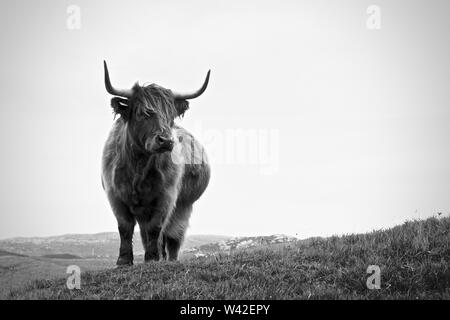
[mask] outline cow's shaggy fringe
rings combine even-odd
[[[165,120],[174,118],[178,116],[174,98],[172,92],[168,89],[163,88],[154,84],[143,87],[136,85],[134,87],[134,93],[131,101],[131,106],[137,117],[148,116],[152,114],[158,113],[159,116],[165,117]]]
[[[165,120],[184,116],[184,113],[189,109],[189,103],[185,100],[175,100],[171,91],[171,90],[163,88],[155,84],[142,87],[137,84],[133,87],[134,94],[130,100],[116,97],[112,98],[111,103],[113,109],[114,117],[121,114],[124,118],[128,118],[128,112],[134,112],[137,117],[150,116],[156,113],[165,117]]]

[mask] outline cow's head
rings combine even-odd
[[[122,89],[114,88],[111,84],[106,62],[104,62],[105,83],[106,89],[109,93],[115,96],[111,101],[111,105],[115,113],[120,115],[126,123],[130,135],[134,142],[140,147],[151,153],[159,153],[173,150],[174,142],[172,131],[175,118],[183,115],[188,108],[189,104],[187,100],[196,98],[204,92],[208,84],[210,71],[208,71],[206,78],[201,88],[194,92],[190,93],[179,93],[153,84],[146,86],[141,86],[137,83],[130,89]]]

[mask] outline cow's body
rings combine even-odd
[[[162,257],[176,260],[186,231],[194,202],[203,194],[209,182],[210,170],[203,147],[188,131],[174,124],[173,119],[185,113],[188,107],[187,99],[195,98],[205,90],[209,77],[209,73],[202,88],[195,93],[188,95],[178,95],[169,90],[153,85],[142,87],[136,84],[132,90],[121,90],[113,88],[110,83],[108,71],[105,62],[105,82],[108,92],[120,96],[112,99],[111,104],[115,113],[121,116],[115,122],[104,147],[102,162],[102,184],[118,223],[118,227],[121,241],[117,265],[128,265],[133,263],[132,240],[136,221],[139,225],[145,254],[145,261],[158,260]]]
[[[158,236],[162,248],[161,253],[164,258],[166,251],[165,244],[170,259],[176,259],[182,241],[187,227],[193,203],[202,195],[208,184],[210,176],[210,168],[202,146],[188,131],[176,125],[173,129],[177,144],[173,150],[181,150],[181,154],[175,155],[177,159],[173,160],[174,153],[166,153],[151,155],[145,155],[127,145],[126,132],[126,125],[120,117],[114,124],[104,148],[102,166],[102,182],[115,215],[120,225],[128,226],[131,231],[131,226],[138,222],[140,226],[144,248],[154,251],[157,244],[145,243],[148,237],[145,233],[146,224],[155,224],[160,226],[162,237]],[[156,252],[150,252],[150,256]],[[155,237],[149,241],[154,241]],[[131,232],[128,236],[132,236]]]

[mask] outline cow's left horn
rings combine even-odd
[[[131,98],[133,94],[133,90],[131,89],[120,89],[114,88],[111,84],[111,83],[107,66],[106,61],[104,61],[105,86],[108,93],[109,93],[113,95],[127,98]]]
[[[189,93],[180,93],[173,91],[172,92],[174,96],[175,99],[184,99],[182,100],[193,99],[199,97],[206,89],[208,84],[211,70],[209,70],[207,74],[206,78],[201,88],[196,91]]]

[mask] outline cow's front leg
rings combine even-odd
[[[150,218],[139,218],[138,221],[141,232],[142,241],[144,248],[145,252],[144,259],[145,262],[154,261],[158,261],[160,258],[160,250],[161,244],[159,243],[162,226],[161,216],[160,215]]]
[[[120,236],[120,242],[119,257],[116,264],[119,266],[126,265],[133,265],[133,257],[132,240],[134,232],[135,222],[131,221],[132,222],[125,222],[119,223],[118,227]]]
[[[133,265],[133,255],[132,240],[134,232],[134,229],[136,222],[134,217],[126,206],[119,200],[109,193],[108,195],[112,209],[116,217],[118,223],[118,227],[120,238],[120,243],[119,256],[116,264],[119,266],[128,265]]]

